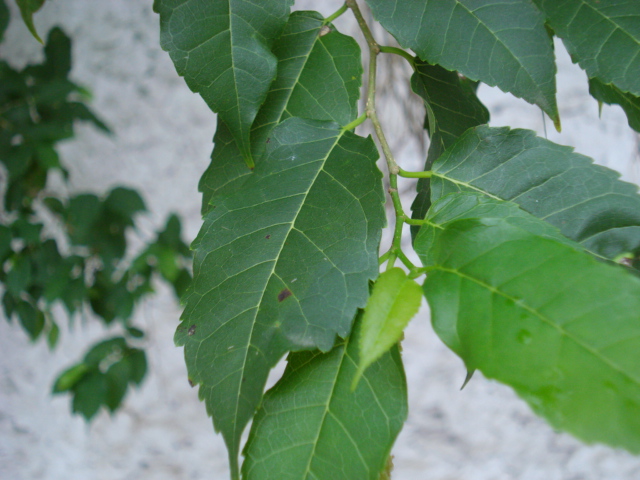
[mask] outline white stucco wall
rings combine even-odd
[[[215,434],[194,389],[189,388],[181,350],[173,347],[172,336],[180,313],[169,292],[162,288],[157,296],[138,310],[138,322],[149,334],[147,345],[151,371],[142,388],[128,397],[123,408],[113,419],[103,412],[90,426],[69,414],[68,398],[48,395],[55,375],[82,354],[88,343],[105,335],[93,320],[77,320],[72,331],[64,332],[59,347],[51,354],[42,341],[31,346],[20,328],[0,320],[0,480],[113,480],[226,479],[226,455],[221,438]],[[35,20],[41,34],[54,25],[61,25],[74,41],[74,79],[94,91],[94,108],[113,128],[116,135],[107,138],[88,126],[78,126],[78,138],[61,146],[64,161],[70,166],[72,190],[104,190],[123,183],[142,190],[151,214],[141,219],[141,236],[151,234],[170,210],[179,212],[185,219],[185,235],[192,240],[200,226],[197,181],[208,162],[215,118],[196,94],[192,94],[175,72],[169,58],[158,46],[158,19],[151,11],[151,0],[51,0]],[[640,478],[640,458],[600,446],[585,446],[564,434],[556,434],[507,388],[477,375],[462,393],[458,389],[465,375],[461,362],[442,345],[430,329],[427,312],[422,312],[407,329],[404,351],[410,394],[410,417],[396,445],[396,480],[634,480]],[[588,97],[585,76],[571,62],[558,44],[560,108],[564,131],[558,135],[547,120],[549,139],[576,146],[578,151],[622,172],[626,180],[640,181],[639,138],[629,130],[620,109],[604,107],[600,121],[596,103]],[[492,124],[524,127],[544,131],[539,109],[484,86],[479,93],[492,111]],[[40,49],[15,16],[4,44],[0,45],[0,55],[17,66],[39,58]],[[398,155],[407,169],[417,168],[421,161],[415,154],[417,147],[411,143]],[[399,147],[403,114],[387,114],[388,129]],[[334,0],[306,1],[297,5],[319,3],[323,14],[329,14],[342,3]],[[337,24],[348,31],[350,24],[341,18]]]

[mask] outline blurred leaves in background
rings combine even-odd
[[[87,107],[89,92],[68,79],[71,68],[71,41],[59,27],[49,32],[44,49],[45,57],[43,63],[16,70],[0,59],[0,190],[4,202],[0,214],[0,279],[3,309],[8,322],[18,321],[32,341],[45,336],[50,347],[55,347],[61,331],[59,314],[53,314],[56,305],[62,305],[70,318],[90,312],[107,326],[119,321],[123,334],[95,345],[81,361],[61,374],[55,383],[54,393],[69,392],[73,397],[73,411],[90,420],[104,405],[111,413],[118,408],[129,386],[140,384],[147,369],[145,353],[139,348],[145,333],[132,325],[134,306],[153,291],[154,278],[161,278],[172,286],[179,297],[190,282],[190,250],[181,238],[180,218],[171,214],[163,229],[134,256],[130,247],[131,234],[136,232],[135,217],[147,210],[139,193],[129,188],[117,187],[103,195],[85,193],[71,196],[58,194],[47,186],[52,172],[57,172],[65,184],[70,176],[56,150],[56,143],[73,137],[75,122],[89,122],[105,133],[111,133],[106,124]],[[0,0],[0,40],[8,23],[9,17],[7,6]]]

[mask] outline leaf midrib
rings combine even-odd
[[[240,381],[238,383],[238,388],[235,400],[235,405],[234,418],[237,419],[239,408],[239,401],[242,389],[242,379],[244,375],[247,360],[249,355],[249,351],[254,335],[257,322],[256,320],[259,309],[266,293],[268,282],[274,274],[282,251],[298,217],[307,197],[319,175],[324,169],[326,162],[342,137],[346,131],[341,129],[339,133],[335,138],[334,143],[325,156],[323,162],[323,166],[319,167],[313,179],[309,184],[309,188],[306,192],[294,217],[290,223],[289,229],[284,237],[280,248],[273,261],[273,265],[271,271],[266,279],[262,293],[257,303],[253,308],[255,308],[255,314],[252,321],[251,331],[249,335],[249,342],[246,346],[242,365],[239,371],[242,372]],[[237,436],[238,423],[234,423],[233,435],[235,439]]]

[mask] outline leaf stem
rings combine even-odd
[[[359,117],[343,127],[342,128],[343,131],[347,131],[355,129],[358,126],[364,122],[368,118],[366,112]]]
[[[408,259],[401,251],[402,232],[406,217],[399,197],[397,179],[400,169],[395,160],[376,112],[376,91],[377,57],[382,50],[376,41],[360,9],[356,0],[346,0],[346,4],[352,11],[369,47],[370,56],[366,108],[366,115],[371,121],[385,158],[389,172],[389,180],[390,186],[389,191],[393,204],[396,218],[392,245],[388,254],[386,270],[392,269],[399,254],[403,262]]]
[[[415,70],[415,57],[408,52],[400,48],[389,46],[380,46],[380,52],[385,53],[389,53],[398,55],[406,59]]]
[[[339,17],[347,11],[349,7],[348,6],[346,2],[342,7],[328,17],[326,17],[323,23],[323,25],[325,25],[329,24],[337,18]]]
[[[432,176],[432,171],[428,171],[414,172],[407,171],[400,168],[398,174],[400,176],[406,178],[431,178]]]

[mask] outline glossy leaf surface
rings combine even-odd
[[[416,250],[430,270],[423,288],[432,309],[432,319],[441,337],[464,361],[468,369],[479,369],[486,375],[509,385],[556,428],[567,431],[587,442],[602,442],[640,453],[640,324],[640,280],[618,267],[605,264],[571,246],[536,232],[550,228],[544,222],[531,216],[525,220],[514,204],[503,206],[501,200],[481,199],[481,194],[463,193],[442,198],[448,204],[439,211],[439,219],[423,227],[415,242]],[[497,208],[463,214],[470,195],[478,196],[478,202],[495,203]]]
[[[492,197],[515,202],[528,212],[559,228],[565,236],[581,244],[593,253],[612,259],[624,253],[640,254],[640,198],[635,185],[620,181],[618,172],[594,164],[590,158],[574,153],[572,148],[558,145],[536,136],[534,132],[516,129],[481,127],[469,131],[450,149],[434,163],[431,181],[432,201],[452,192],[461,191],[478,191]]]
[[[265,396],[262,406],[255,418],[245,453],[243,471],[245,480],[292,480],[315,479],[350,480],[354,479],[378,480],[387,460],[392,446],[407,416],[407,395],[404,372],[398,348],[394,347],[373,364],[365,373],[356,390],[352,392],[350,386],[359,361],[357,344],[360,331],[357,320],[353,334],[347,341],[341,341],[330,353],[304,352],[291,354],[283,377]]]
[[[559,120],[555,96],[555,75],[556,71],[552,43],[544,25],[544,17],[529,0],[429,0],[417,1],[395,0],[367,0],[376,18],[398,41],[404,47],[413,49],[420,58],[432,64],[438,64],[448,70],[456,70],[467,77],[502,89],[539,106],[558,124]]]
[[[596,78],[606,84],[613,84],[623,92],[629,92],[640,97],[640,2],[632,0],[533,0],[547,16],[556,34],[562,39],[572,57],[587,73],[590,78]]]
[[[377,152],[372,141],[341,130],[335,123],[290,118],[274,129],[265,158],[237,192],[220,200],[205,218],[205,223],[195,244],[194,281],[185,298],[186,307],[175,341],[184,347],[191,382],[201,385],[200,394],[229,448],[233,468],[241,433],[259,403],[269,370],[288,349],[331,349],[337,335],[347,337],[357,308],[365,306],[368,296],[368,281],[378,275],[378,246],[384,221],[384,198],[380,172],[376,166]]]
[[[183,76],[191,90],[200,94],[209,106],[228,127],[238,145],[247,164],[252,165],[250,138],[250,128],[276,74],[277,60],[271,52],[271,48],[285,26],[293,0],[263,0],[256,2],[245,0],[154,0],[154,10],[161,15],[161,47],[170,54],[179,75]]]
[[[362,319],[362,329],[359,339],[359,355],[358,372],[353,381],[354,388],[368,367],[401,340],[405,328],[419,310],[422,298],[422,292],[420,287],[414,280],[410,279],[402,269],[396,267],[382,273],[374,285]]]
[[[468,129],[489,122],[489,113],[485,106],[481,103],[471,85],[462,81],[457,73],[449,71],[437,65],[431,65],[416,58],[415,65],[415,72],[411,80],[412,90],[423,99],[427,110],[426,125],[429,132],[430,142],[425,170],[431,170],[434,161]],[[420,179],[417,188],[418,193],[412,205],[413,217],[423,219],[430,205],[430,179]]]
[[[325,26],[323,17],[316,12],[297,11],[292,13],[282,35],[274,45],[273,52],[278,57],[278,74],[258,114],[251,133],[251,145],[255,160],[259,162],[268,144],[270,131],[279,123],[290,116],[319,120],[331,120],[344,126],[357,117],[357,102],[361,83],[362,69],[360,57],[360,49],[355,40],[336,31],[333,27]],[[242,183],[250,172],[242,162],[242,154],[230,131],[219,119],[211,165],[202,177],[199,187],[203,195],[203,213],[209,210],[212,196],[229,194]]]
[[[589,93],[600,102],[612,105],[618,105],[622,108],[626,115],[628,120],[629,126],[640,133],[640,97],[629,93],[625,93],[615,86],[605,84],[596,79],[589,79]]]

